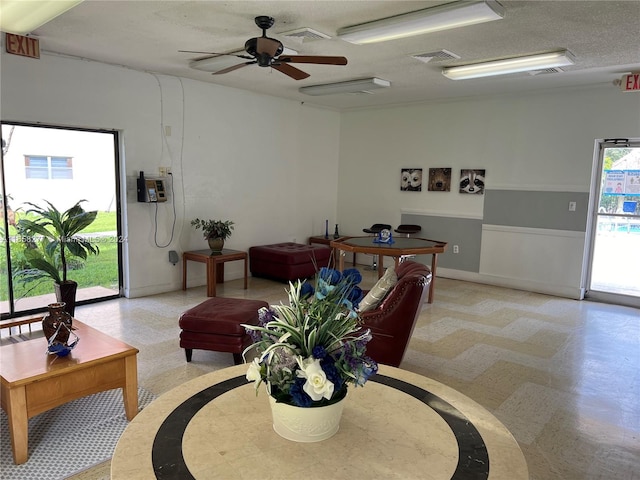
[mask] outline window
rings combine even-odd
[[[27,179],[73,179],[72,158],[68,157],[34,156],[25,156],[25,171]]]

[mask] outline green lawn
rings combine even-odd
[[[77,281],[79,288],[98,286],[118,290],[118,250],[117,235],[106,237],[96,237],[94,244],[98,246],[100,251],[98,255],[90,255],[85,263],[79,262],[68,271],[68,278]],[[49,279],[38,282],[34,282],[24,285],[14,280],[14,299],[46,294],[53,292],[53,282]],[[95,221],[82,233],[116,232],[116,212],[99,212]],[[20,267],[21,256],[25,246],[16,235],[15,229],[10,228],[12,259],[12,268],[14,272]],[[3,265],[0,277],[0,300],[8,300],[8,283],[6,277],[6,252],[3,247],[0,252],[0,261]]]

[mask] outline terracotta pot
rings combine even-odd
[[[219,252],[223,250],[225,240],[221,238],[208,238],[208,242],[210,249],[214,252]]]

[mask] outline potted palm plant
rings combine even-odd
[[[45,200],[48,206],[44,208],[32,203],[26,202],[31,208],[25,212],[36,215],[34,219],[23,218],[18,221],[16,226],[19,233],[29,239],[29,246],[24,253],[26,261],[31,268],[22,270],[16,274],[24,283],[49,278],[54,281],[55,292],[57,300],[66,304],[65,310],[73,316],[75,308],[75,299],[78,282],[68,279],[67,274],[70,258],[86,260],[89,254],[99,255],[99,248],[78,234],[94,221],[97,215],[97,211],[85,211],[80,204],[87,200],[81,200],[67,210],[60,212],[53,204]]]
[[[235,223],[231,221],[211,220],[204,220],[197,218],[191,221],[191,225],[198,229],[202,229],[204,238],[207,240],[212,251],[219,252],[223,249],[225,240],[230,237]]]

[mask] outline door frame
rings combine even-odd
[[[612,138],[610,139],[596,139],[594,143],[594,151],[590,192],[591,199],[589,203],[586,234],[585,251],[583,263],[583,278],[581,287],[584,294],[584,299],[632,307],[640,308],[640,298],[629,295],[590,290],[592,275],[592,266],[596,243],[598,210],[601,196],[602,178],[604,159],[604,151],[608,148],[625,147],[640,148],[640,138]]]
[[[11,125],[35,128],[47,128],[62,130],[108,134],[112,135],[113,143],[114,176],[115,188],[114,192],[116,216],[117,239],[123,238],[123,209],[121,177],[121,148],[120,131],[116,129],[105,129],[85,127],[78,127],[40,123],[35,123],[5,120],[0,120],[0,125]],[[6,243],[8,285],[9,291],[9,312],[1,312],[0,319],[15,318],[45,311],[47,307],[16,311],[14,304],[13,282],[11,264],[7,213],[5,208],[5,214],[0,220],[5,230],[4,239]],[[124,290],[123,284],[124,274],[124,254],[122,242],[118,241],[117,246],[118,268],[118,281],[117,294],[77,301],[77,306],[100,302],[122,297]],[[0,175],[2,175],[2,187],[0,193],[6,206],[6,188],[4,162],[4,148],[0,163]]]

